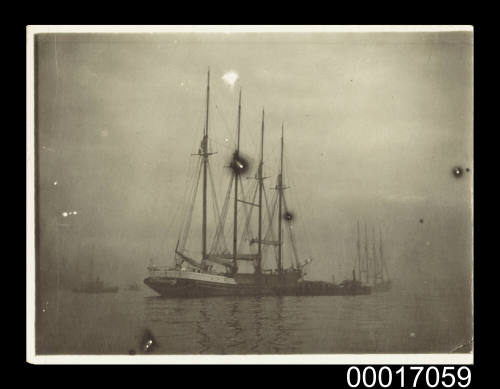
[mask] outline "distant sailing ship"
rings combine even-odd
[[[369,294],[371,289],[357,281],[338,284],[329,282],[309,281],[304,280],[305,268],[312,260],[299,261],[292,228],[292,215],[289,211],[285,197],[285,186],[283,180],[284,125],[281,129],[281,149],[279,171],[270,207],[264,187],[264,165],[264,109],[262,113],[260,148],[260,161],[254,178],[256,183],[252,197],[245,197],[242,177],[248,169],[248,164],[240,153],[241,89],[239,94],[236,147],[229,166],[232,172],[223,207],[220,212],[216,200],[215,189],[209,162],[209,157],[215,153],[209,150],[210,71],[209,70],[206,94],[206,113],[202,140],[198,153],[192,155],[199,156],[198,174],[192,187],[193,193],[188,215],[175,249],[175,267],[164,269],[151,264],[148,268],[150,275],[144,280],[145,284],[164,297],[191,297],[247,295],[346,295]],[[186,247],[200,177],[202,182],[201,253],[200,260],[193,259]],[[213,206],[216,214],[216,227],[211,248],[207,244],[207,188],[209,179],[212,187]],[[233,211],[232,251],[227,248],[225,235],[225,223],[230,207]],[[274,250],[276,265],[275,269],[263,269],[263,253],[270,247]],[[289,248],[291,252],[288,268],[284,263],[284,225],[285,223],[290,242]],[[258,233],[256,238],[251,237],[250,230],[252,211],[256,207],[258,211]],[[238,206],[242,207],[246,218],[241,239],[239,239],[240,229]],[[266,210],[268,227],[264,234],[263,217]],[[248,242],[248,252],[241,252],[242,241]],[[249,263],[253,272],[242,272],[240,268],[249,268]],[[277,229],[274,221],[277,217]]]
[[[392,286],[392,282],[389,277],[387,266],[385,262],[383,252],[381,230],[379,233],[379,255],[377,259],[375,236],[375,231],[373,228],[372,251],[372,255],[369,256],[367,227],[365,223],[365,230],[364,259],[361,253],[360,233],[359,220],[357,226],[357,249],[358,271],[360,280],[364,285],[368,285],[373,292],[382,292],[390,290]],[[363,274],[364,276],[364,283],[363,280]]]

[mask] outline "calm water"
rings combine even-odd
[[[152,352],[160,354],[178,354],[327,353],[388,353],[449,352],[470,339],[471,325],[468,298],[461,296],[432,295],[424,290],[419,294],[407,294],[396,284],[391,292],[355,297],[270,297],[183,299],[164,299],[145,289],[138,292],[121,291],[116,294],[76,294],[69,291],[53,292],[42,296],[43,304],[37,341],[37,354],[127,354],[133,351],[141,355],[145,330],[153,333],[157,346]],[[470,351],[466,348],[458,351]]]

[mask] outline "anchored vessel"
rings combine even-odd
[[[281,146],[279,170],[272,200],[269,204],[264,184],[264,162],[264,109],[262,115],[260,146],[260,158],[257,171],[254,177],[246,177],[254,179],[253,196],[246,197],[244,192],[243,177],[248,169],[248,163],[240,154],[241,90],[239,94],[236,147],[229,165],[231,176],[223,207],[219,211],[208,157],[214,154],[209,149],[210,70],[207,79],[205,124],[200,148],[195,155],[199,157],[198,175],[193,186],[191,206],[188,212],[188,216],[175,250],[175,267],[164,269],[151,265],[148,268],[150,275],[144,280],[145,284],[161,295],[167,297],[188,297],[254,295],[345,295],[370,294],[370,288],[356,281],[337,284],[328,282],[304,281],[305,267],[312,259],[299,261],[293,235],[292,221],[293,215],[288,209],[284,191],[288,188],[283,183],[284,124],[281,129]],[[201,211],[201,259],[193,259],[186,247],[200,177],[202,182]],[[207,188],[209,181],[212,187],[212,196],[216,227],[211,247],[207,247]],[[230,207],[233,211],[232,240],[231,250],[226,244],[225,231],[225,223]],[[270,251],[274,252],[276,265],[274,269],[265,269],[263,265],[263,254]],[[257,208],[257,237],[252,237],[251,231],[252,210]],[[284,242],[285,232],[288,236],[290,242],[288,259],[289,265],[285,267]],[[242,229],[239,220],[242,215],[246,218]],[[265,233],[263,219],[266,216],[268,226]],[[243,242],[248,244],[247,252],[242,251]]]
[[[375,237],[375,229],[373,229],[372,250],[372,256],[369,255],[367,225],[364,226],[365,237],[364,252],[365,253],[364,258],[361,254],[360,231],[359,220],[357,226],[357,249],[358,271],[360,280],[363,284],[369,286],[373,292],[382,292],[389,291],[392,286],[392,282],[389,277],[387,266],[384,259],[382,243],[382,235],[380,230],[379,232],[379,255],[377,259],[377,255]],[[365,283],[363,283],[363,274]]]

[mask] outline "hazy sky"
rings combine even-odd
[[[335,272],[337,280],[349,276],[355,256],[356,220],[382,230],[389,267],[394,278],[464,288],[471,272],[471,195],[473,164],[473,58],[472,33],[433,33],[181,34],[105,35],[39,35],[37,42],[37,98],[40,163],[41,260],[48,281],[55,273],[57,258],[62,252],[70,269],[81,266],[93,257],[97,271],[109,280],[141,281],[149,259],[162,264],[171,264],[181,221],[179,208],[184,204],[188,171],[195,163],[204,123],[207,68],[211,68],[210,147],[219,153],[210,158],[220,200],[224,196],[228,175],[224,168],[234,145],[238,89],[242,88],[242,153],[257,159],[262,107],[266,111],[265,175],[271,176],[266,186],[274,186],[277,169],[281,123],[285,123],[285,173],[290,205],[297,217],[298,248],[302,258],[313,256],[309,277],[327,279]],[[233,88],[221,78],[232,70],[240,76]],[[458,178],[451,174],[453,166],[462,166],[465,172]],[[78,215],[62,216],[62,212],[76,210]],[[193,220],[193,235],[199,226],[199,218]]]

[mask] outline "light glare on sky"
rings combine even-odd
[[[239,75],[234,71],[228,71],[230,72],[226,72],[222,77],[222,78],[226,84],[232,88],[236,85],[235,84],[239,78]]]

